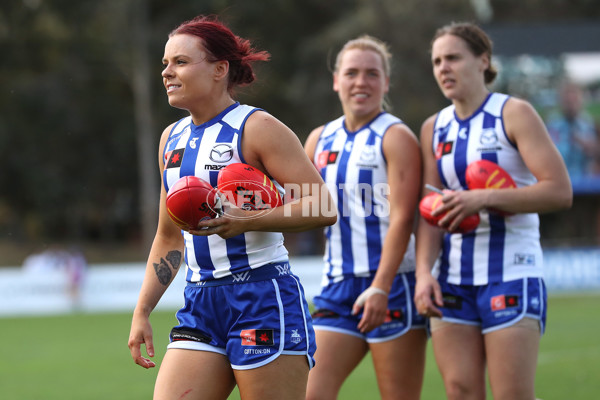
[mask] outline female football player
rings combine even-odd
[[[390,55],[386,43],[369,36],[363,36],[346,43],[337,56],[333,77],[333,88],[338,94],[343,110],[342,116],[312,131],[305,145],[306,151],[326,183],[338,207],[338,221],[326,230],[327,239],[322,292],[313,300],[316,310],[313,315],[317,339],[316,366],[309,375],[307,399],[335,399],[344,381],[367,353],[371,351],[381,399],[419,399],[424,371],[426,336],[424,318],[418,314],[413,304],[415,264],[413,222],[421,184],[421,159],[418,141],[412,131],[400,119],[384,110],[384,100],[390,84]]]
[[[134,361],[146,369],[156,364],[140,354],[143,343],[150,358],[155,354],[150,314],[175,276],[181,263],[185,263],[185,306],[176,314],[179,324],[172,329],[168,349],[159,370],[154,392],[154,400],[190,399],[226,399],[237,383],[242,399],[304,399],[309,369],[314,365],[315,338],[307,303],[299,280],[291,271],[281,232],[306,230],[332,224],[336,219],[335,212],[326,215],[329,192],[320,189],[323,181],[312,166],[295,134],[281,122],[266,112],[234,101],[234,88],[254,82],[253,62],[267,60],[268,53],[255,51],[248,40],[239,37],[215,17],[201,16],[182,24],[170,33],[164,52],[162,77],[170,106],[189,111],[189,115],[167,127],[160,138],[159,163],[162,180],[158,228],[148,259],[146,273],[132,319],[129,346]],[[183,232],[169,218],[165,204],[167,191],[181,177],[195,175],[215,186],[219,169],[230,163],[247,163],[265,173],[282,186],[289,184],[302,189],[293,196],[297,199],[268,213],[231,207],[223,216],[198,223],[198,228]]]
[[[572,190],[564,163],[549,136],[540,117],[528,102],[503,94],[490,92],[488,86],[497,75],[492,63],[492,43],[483,30],[471,23],[455,23],[438,29],[431,44],[433,74],[442,93],[453,103],[426,120],[420,130],[424,169],[424,182],[447,190],[441,207],[436,209],[435,215],[447,213],[438,223],[445,231],[420,220],[417,238],[417,284],[415,302],[420,313],[429,317],[434,353],[449,399],[484,399],[486,395],[485,374],[487,370],[494,399],[534,399],[534,384],[539,341],[544,330],[546,313],[546,291],[542,277],[543,263],[539,235],[539,213],[569,208],[572,202]],[[468,164],[481,159],[492,161],[508,172],[516,183],[516,188],[466,190],[465,171]],[[481,222],[475,231],[463,234],[454,232],[464,218],[475,213],[480,213]]]

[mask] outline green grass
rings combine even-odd
[[[0,318],[0,397],[4,400],[38,400],[151,399],[157,369],[145,370],[134,364],[130,357],[127,345],[130,322],[130,314],[81,314],[77,315],[28,318]],[[537,380],[537,395],[544,400],[597,398],[600,391],[600,338],[600,294],[551,297],[549,302],[548,329],[541,342]],[[368,356],[346,381],[339,398],[343,400],[379,398],[370,359]],[[158,362],[164,353],[170,329],[175,323],[174,312],[156,312],[152,317]],[[429,345],[425,381],[422,396],[424,400],[444,399],[444,389]],[[230,399],[240,399],[236,390]]]

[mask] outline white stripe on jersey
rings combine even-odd
[[[211,120],[199,126],[192,125],[191,117],[184,118],[177,123],[170,134],[164,151],[165,167],[163,174],[163,183],[167,191],[180,177],[194,175],[216,186],[218,171],[227,165],[244,161],[239,147],[244,126],[247,119],[257,108],[236,103]],[[193,282],[222,278],[229,275],[256,268],[269,263],[288,261],[288,253],[283,244],[283,235],[278,232],[247,232],[236,237],[225,240],[216,235],[207,237],[195,236],[182,231],[185,243],[186,281]],[[177,162],[169,163],[170,157],[177,152]]]
[[[345,129],[343,116],[325,125],[315,149],[314,162],[329,190],[337,207],[338,213],[338,221],[326,229],[327,239],[324,272],[322,283],[337,282],[349,276],[365,277],[374,275],[379,265],[382,246],[389,227],[389,215],[387,175],[387,166],[382,149],[382,139],[390,125],[402,123],[400,119],[388,113],[382,113],[367,125],[356,132],[349,132]],[[398,272],[414,271],[414,240],[412,236],[403,261]]]
[[[446,234],[442,257],[438,272],[441,279],[454,284],[482,285],[492,282],[506,281],[528,277],[542,277],[542,254],[539,238],[539,218],[536,213],[522,214],[504,217],[485,211],[480,212],[481,222],[474,234]],[[468,119],[461,120],[456,116],[454,106],[447,107],[439,112],[434,127],[433,150],[436,155],[441,180],[445,187],[452,190],[466,190],[465,171],[468,164],[481,159],[485,159],[495,162],[509,173],[519,188],[536,182],[535,178],[527,168],[514,144],[507,137],[502,116],[502,110],[509,97],[503,94],[492,93],[478,110]]]

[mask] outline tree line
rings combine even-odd
[[[523,5],[520,0],[497,2],[457,0],[264,0],[258,1],[236,0],[173,1],[159,0],[5,0],[0,11],[0,43],[4,53],[0,65],[0,148],[3,170],[0,176],[0,241],[104,241],[148,245],[155,226],[160,181],[157,166],[157,146],[161,130],[184,113],[168,106],[161,79],[163,47],[168,33],[181,22],[200,14],[218,14],[241,36],[251,39],[258,48],[271,52],[272,61],[257,66],[258,81],[237,94],[240,101],[264,108],[288,125],[303,141],[311,129],[340,115],[341,109],[332,88],[331,67],[335,54],[348,39],[367,33],[388,42],[393,55],[390,101],[392,108],[417,134],[422,120],[446,104],[432,78],[428,44],[437,27],[455,20],[481,21],[482,15],[476,3],[493,4],[493,21],[544,20],[600,16],[594,0],[532,0]]]

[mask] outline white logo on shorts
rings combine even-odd
[[[282,275],[286,275],[290,273],[290,267],[288,263],[281,265],[275,265],[275,266],[278,271],[280,276]]]
[[[296,329],[297,330],[292,330],[291,339],[292,342],[298,344],[302,339],[301,335],[298,334],[298,330]]]
[[[233,283],[234,282],[242,282],[248,280],[250,276],[250,271],[247,271],[242,273],[236,274],[232,274]]]

